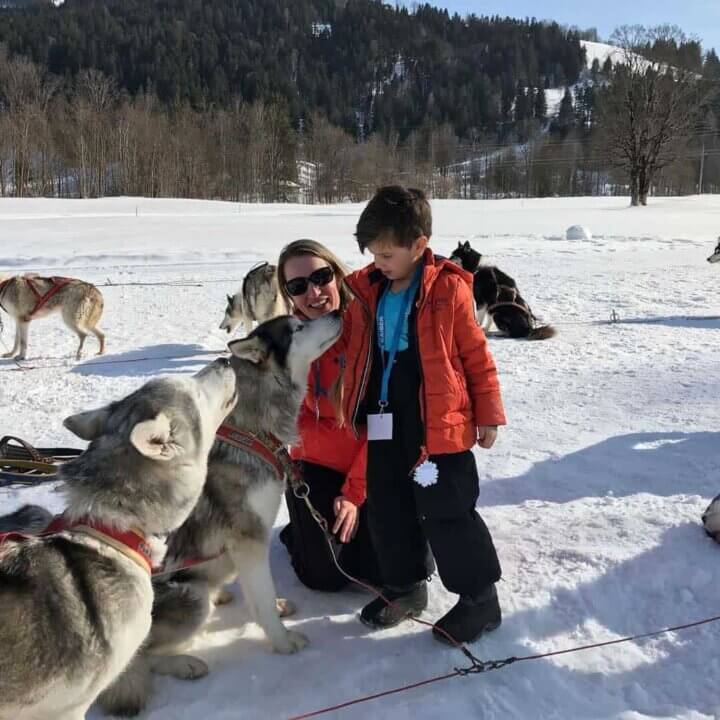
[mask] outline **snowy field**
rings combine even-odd
[[[720,614],[720,548],[702,533],[699,516],[720,485],[720,266],[706,263],[720,229],[720,196],[653,200],[647,209],[630,209],[625,198],[434,202],[434,251],[447,255],[459,240],[467,240],[514,278],[536,313],[559,328],[555,340],[533,343],[494,338],[490,342],[499,367],[509,423],[491,451],[476,452],[481,479],[479,509],[493,532],[505,573],[499,589],[505,618],[501,628],[472,647],[485,659],[532,654],[618,638]],[[226,297],[256,260],[275,259],[283,244],[299,237],[313,237],[327,244],[354,268],[370,261],[357,253],[352,235],[361,206],[276,206],[122,198],[96,201],[0,200],[0,272],[32,271],[70,275],[104,285],[107,356],[74,363],[75,339],[55,317],[31,324],[28,371],[0,359],[0,434],[12,433],[40,445],[78,445],[60,424],[64,416],[127,394],[154,374],[193,372],[224,347],[226,336],[218,330]],[[144,717],[152,720],[285,718],[443,673],[466,664],[464,656],[435,642],[427,629],[407,623],[387,632],[369,633],[355,618],[367,595],[354,589],[335,596],[310,592],[296,582],[283,548],[274,542],[272,561],[279,594],[294,599],[300,611],[288,624],[308,635],[312,644],[297,656],[273,656],[241,603],[219,609],[194,651],[211,665],[211,675],[192,684],[158,677],[157,691]],[[456,678],[329,714],[331,718],[557,718],[720,718],[720,623],[646,640],[516,665],[485,675]],[[47,485],[33,490],[0,489],[2,511],[32,500],[60,510],[60,495]],[[455,601],[434,578],[426,620],[438,619]],[[594,234],[591,241],[565,241],[567,226],[585,224]],[[13,327],[6,316],[3,341],[10,345]],[[284,507],[275,529],[287,521]]]

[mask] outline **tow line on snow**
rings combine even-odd
[[[514,663],[527,660],[534,660],[561,655],[643,639],[692,628],[720,620],[720,615],[694,622],[608,641],[539,654],[523,656],[514,656],[499,660],[484,661],[477,658],[468,650],[466,646],[461,646],[461,650],[472,659],[471,665],[463,668],[455,668],[453,672],[436,676],[417,682],[348,701],[329,707],[299,715],[292,716],[287,720],[304,720],[355,705],[420,687],[425,685],[456,677],[462,677],[484,673],[502,668]]]
[[[414,617],[408,618],[414,622],[435,629],[445,636],[453,647],[463,653],[470,662],[468,666],[454,668],[453,672],[428,678],[420,681],[351,700],[304,714],[291,716],[288,720],[304,720],[366,702],[452,678],[480,674],[500,669],[517,662],[558,656],[595,648],[604,647],[657,636],[707,624],[720,620],[719,615],[694,622],[607,641],[526,656],[512,656],[498,660],[481,660],[464,644],[458,641],[443,629],[430,622]],[[378,589],[356,578],[345,571],[338,562],[330,531],[326,520],[313,506],[309,499],[309,489],[303,481],[292,487],[295,496],[305,501],[313,518],[323,533],[336,568],[350,581],[368,590],[377,597],[382,599],[389,607],[395,603],[385,597]]]

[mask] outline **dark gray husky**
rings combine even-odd
[[[67,507],[52,534],[23,538],[15,535],[0,537],[0,720],[82,720],[90,704],[125,669],[150,631],[153,593],[150,566],[162,558],[163,545],[149,536],[167,534],[183,523],[198,500],[206,477],[208,455],[218,427],[236,402],[235,375],[228,360],[218,360],[193,377],[152,380],[121,401],[65,418],[65,427],[90,443],[84,454],[60,467]],[[26,508],[0,522],[0,528],[39,531],[50,516],[37,508]]]
[[[285,629],[278,615],[291,612],[288,602],[277,600],[269,564],[269,549],[271,533],[284,491],[284,480],[276,467],[247,448],[217,440],[210,454],[206,484],[200,500],[187,520],[168,540],[167,563],[175,568],[197,558],[215,558],[156,581],[152,628],[144,652],[99,700],[105,709],[114,714],[132,715],[143,709],[149,695],[151,672],[187,678],[200,677],[209,671],[204,661],[182,654],[207,621],[212,607],[232,600],[232,595],[223,587],[237,578],[252,616],[264,630],[275,653],[294,653],[308,643],[302,634]],[[274,318],[257,327],[248,337],[229,343],[237,385],[238,403],[221,429],[262,437],[271,434],[280,448],[295,441],[297,417],[306,389],[310,364],[335,342],[342,328],[338,313],[331,313],[311,322],[285,316]]]

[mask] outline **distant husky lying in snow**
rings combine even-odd
[[[13,349],[2,357],[14,357],[20,360],[27,358],[28,328],[31,321],[59,311],[65,324],[78,335],[80,340],[75,359],[80,360],[85,339],[88,333],[94,334],[99,342],[99,354],[104,353],[105,339],[104,334],[96,327],[103,313],[103,298],[100,292],[95,286],[77,279],[60,277],[43,277],[33,274],[20,276],[11,276],[0,280],[0,308],[14,318],[16,323],[16,331]]]
[[[175,668],[183,668],[186,678],[203,676],[209,671],[202,660],[181,654],[207,622],[213,604],[224,604],[233,598],[223,586],[238,578],[250,613],[263,629],[276,653],[295,653],[308,643],[302,634],[287,630],[278,618],[293,611],[288,601],[277,600],[269,564],[270,537],[284,491],[284,479],[277,465],[280,450],[295,440],[297,416],[305,393],[310,364],[335,342],[342,328],[339,313],[331,313],[312,321],[302,321],[289,316],[279,317],[260,325],[246,338],[229,343],[232,365],[236,373],[238,404],[219,431],[219,438],[211,451],[206,485],[199,501],[184,524],[168,538],[167,566],[183,567],[188,559],[211,558],[208,562],[187,567],[155,582],[153,622],[144,655],[139,655],[123,676],[99,698],[103,709],[113,714],[132,715],[142,711],[150,691],[151,671],[180,676]],[[250,438],[262,438],[269,455],[251,449]]]
[[[471,247],[468,241],[459,244],[449,259],[474,274],[473,283],[473,294],[476,302],[478,323],[486,329],[490,328],[493,322],[500,332],[512,338],[526,338],[532,340],[549,339],[556,334],[555,329],[550,325],[537,326],[535,317],[526,301],[522,298],[513,279],[496,267],[481,264],[482,255]]]
[[[243,280],[242,287],[232,296],[228,295],[225,314],[219,329],[232,333],[241,323],[246,334],[253,330],[253,321],[260,323],[280,315],[288,314],[290,310],[284,298],[280,292],[277,279],[277,266],[264,262],[250,269]]]
[[[720,236],[718,239],[718,243],[712,255],[709,257],[707,259],[709,263],[713,263],[720,262]]]
[[[50,532],[39,537],[0,536],[0,720],[82,720],[93,701],[126,667],[150,632],[153,595],[150,570],[162,545],[149,536],[165,535],[183,523],[200,496],[206,477],[208,455],[217,429],[236,401],[235,375],[227,359],[215,361],[192,377],[152,380],[123,400],[66,418],[64,426],[90,443],[84,454],[60,466],[67,502],[65,514],[53,522]],[[37,532],[43,524],[43,509],[27,508],[0,521],[0,528]]]

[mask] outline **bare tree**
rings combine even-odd
[[[48,105],[58,86],[58,82],[50,78],[33,63],[22,57],[8,59],[5,49],[0,46],[0,110],[4,115],[4,125],[7,132],[7,141],[12,159],[12,178],[16,197],[21,197],[34,191],[31,184],[33,169],[32,163],[37,144],[38,135],[42,134],[43,125],[47,118]]]
[[[600,122],[611,162],[626,172],[629,179],[632,206],[645,205],[653,182],[661,170],[675,161],[682,153],[695,121],[695,115],[701,103],[699,77],[695,70],[681,65],[682,60],[677,50],[688,40],[677,27],[663,26],[647,29],[641,26],[622,26],[612,35],[611,42],[621,48],[621,56],[614,68],[600,104]]]

